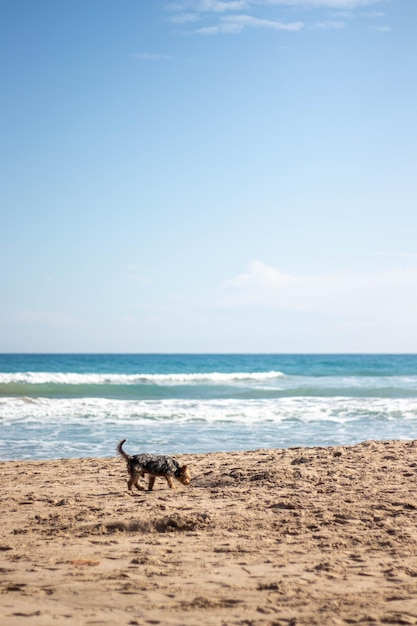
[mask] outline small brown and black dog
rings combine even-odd
[[[128,489],[132,490],[133,485],[140,489],[138,485],[139,478],[145,476],[145,474],[149,474],[149,480],[148,489],[152,491],[156,477],[164,477],[167,481],[170,488],[175,489],[173,477],[186,486],[190,483],[190,473],[186,464],[182,466],[174,459],[170,457],[145,453],[131,456],[124,451],[122,447],[126,440],[125,438],[117,444],[117,452],[126,459],[129,474]]]

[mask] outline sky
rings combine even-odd
[[[417,352],[417,1],[407,0],[0,0],[0,152],[1,262],[0,352]]]

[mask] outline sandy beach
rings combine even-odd
[[[154,491],[127,492],[125,461],[120,458],[1,462],[1,532],[0,543],[1,591],[0,619],[5,626],[96,625],[248,625],[252,626],[368,624],[417,624],[417,442],[365,442],[352,447],[306,448],[179,456],[178,460],[188,462],[192,473],[191,485],[171,490],[163,479],[157,479]]]

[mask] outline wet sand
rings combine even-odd
[[[0,592],[0,620],[5,626],[140,625],[228,625],[273,626],[364,624],[417,624],[417,442],[368,442],[351,447],[307,448],[180,456],[175,457],[190,464],[192,484],[171,490],[163,479],[157,479],[154,491],[126,491],[126,464],[122,458],[0,462]]]

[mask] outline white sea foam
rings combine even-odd
[[[197,401],[180,399],[144,400],[139,401],[98,398],[38,398],[20,398],[0,398],[0,459],[32,459],[92,456],[114,456],[116,442],[126,436],[133,450],[150,451],[164,453],[246,450],[258,448],[283,448],[292,446],[345,445],[369,439],[414,439],[417,423],[417,399],[402,398],[294,397],[250,400],[228,399]]]
[[[192,422],[211,423],[242,423],[256,425],[262,422],[271,422],[278,424],[288,421],[304,423],[321,422],[348,423],[354,421],[360,422],[365,419],[402,420],[417,420],[417,400],[404,398],[367,398],[365,402],[360,398],[334,397],[307,397],[251,400],[225,399],[202,401],[178,399],[129,401],[100,398],[52,399],[44,398],[0,398],[0,424],[24,423],[61,424],[84,424],[103,423],[124,425],[129,423],[146,424],[158,422],[183,424]]]
[[[111,387],[126,387],[126,398],[134,387],[140,394],[153,387],[157,389],[155,397],[162,391],[175,387],[182,387],[186,390],[201,387],[204,393],[211,387],[210,393],[215,396],[215,387],[231,388],[227,391],[233,395],[235,389],[237,393],[244,391],[250,394],[251,390],[258,394],[264,390],[269,394],[273,393],[283,395],[293,394],[297,396],[336,396],[371,397],[381,395],[387,398],[403,396],[417,396],[417,376],[289,376],[280,371],[242,372],[223,373],[219,372],[179,374],[158,374],[74,373],[32,372],[0,373],[0,385],[4,385],[6,393],[13,395],[25,394],[32,395],[31,391],[23,386],[50,386],[45,395],[55,394],[54,387],[59,388],[59,393],[72,395],[71,389],[77,387],[76,393],[80,395],[104,394],[111,394]],[[103,387],[103,391],[90,391],[95,387]],[[42,390],[36,390],[36,394],[42,396]],[[7,389],[8,384],[13,390]]]
[[[284,377],[284,373],[277,371],[267,372],[245,372],[223,373],[219,372],[201,373],[177,374],[116,374],[112,373],[106,374],[33,372],[0,373],[0,384],[50,384],[73,385],[112,385],[154,384],[173,385],[206,383],[219,384],[225,384],[246,381],[262,382]]]

